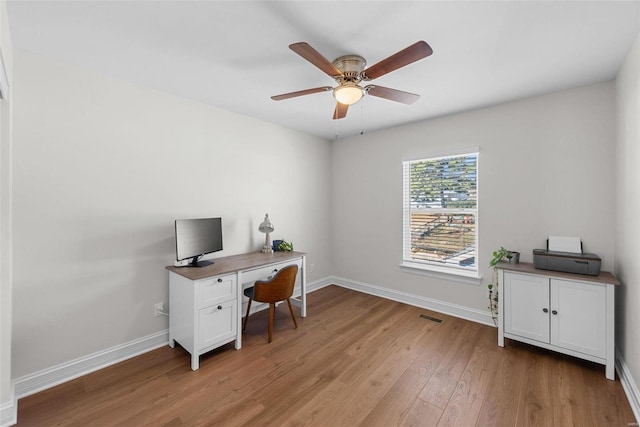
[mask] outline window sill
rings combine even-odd
[[[452,281],[479,286],[482,278],[474,271],[457,270],[453,269],[408,262],[404,262],[399,265],[402,270],[407,273],[432,277],[444,280]]]

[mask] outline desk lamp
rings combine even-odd
[[[259,231],[267,234],[266,235],[265,244],[261,251],[263,253],[272,253],[273,251],[271,244],[270,233],[274,231],[274,227],[269,218],[267,213],[263,222],[259,226]]]

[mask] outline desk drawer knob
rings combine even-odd
[[[274,269],[273,271],[274,273],[278,271],[278,269]]]
[[[221,304],[220,306],[219,304],[217,307],[218,310],[221,310],[222,308]]]
[[[218,278],[217,281],[220,283],[223,281],[222,278]]]

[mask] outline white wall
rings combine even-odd
[[[0,100],[0,384],[0,426],[14,421],[16,407],[15,409],[11,371],[11,341],[12,319],[12,285],[11,244],[12,240],[11,225],[12,159],[12,128],[11,117],[12,113],[11,96]],[[6,7],[6,2],[2,0],[0,4],[0,49],[10,87],[10,95],[12,88],[12,75],[13,53]]]
[[[617,191],[616,267],[615,271],[622,284],[617,291],[616,302],[617,348],[636,382],[640,380],[640,336],[637,329],[640,324],[640,265],[637,260],[640,253],[640,224],[637,219],[640,209],[640,129],[640,37],[639,35],[619,72],[616,83],[617,103]],[[640,400],[636,400],[636,410],[640,409]],[[635,399],[640,399],[638,394]]]
[[[271,237],[293,241],[296,250],[308,252],[309,281],[328,276],[331,272],[328,238],[325,231],[330,225],[329,192],[330,142],[270,124],[60,64],[16,50],[15,54],[14,145],[14,263],[13,374],[16,378],[166,329],[167,318],[153,318],[154,303],[168,300],[168,276],[164,267],[174,259],[173,219],[222,216],[225,250],[215,256],[230,255],[260,249],[265,237],[256,230],[267,211],[277,230]]]
[[[609,82],[441,118],[337,141],[332,146],[333,266],[337,276],[470,308],[487,311],[487,285],[490,274],[488,266],[492,251],[502,246],[522,253],[521,260],[531,262],[533,248],[543,248],[548,235],[578,236],[582,238],[585,251],[597,253],[603,260],[603,270],[612,270],[614,263],[615,182],[615,153],[614,84]],[[460,283],[405,273],[398,268],[402,255],[402,161],[421,158],[467,147],[480,147],[479,168],[479,269],[483,277],[481,286]],[[427,96],[418,102],[429,102]]]

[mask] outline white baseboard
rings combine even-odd
[[[336,278],[330,276],[323,279],[317,280],[313,282],[309,283],[307,283],[307,293],[313,292],[335,283],[334,279]],[[299,292],[298,295],[296,296],[299,296]]]
[[[11,426],[17,424],[17,399],[15,393],[15,385],[12,381],[11,388],[11,394],[8,401],[4,402],[0,405],[0,426],[5,427]]]
[[[485,310],[479,310],[417,295],[381,287],[365,283],[339,277],[331,276],[328,284],[334,283],[339,286],[373,295],[430,310],[464,319],[491,326],[495,326],[490,314]]]
[[[18,399],[25,397],[114,364],[158,348],[168,344],[168,329],[92,354],[28,375],[15,380],[15,393]]]
[[[633,377],[620,353],[616,350],[616,369],[622,385],[631,407],[637,422],[640,422],[640,391]]]

